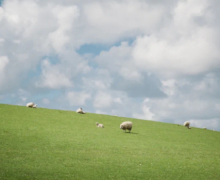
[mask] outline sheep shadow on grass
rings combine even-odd
[[[139,133],[131,132],[126,132],[124,133],[133,134],[137,134]]]

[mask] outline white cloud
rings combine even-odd
[[[148,71],[159,74],[173,76],[180,74],[187,74],[192,75],[207,72],[208,70],[216,68],[216,64],[218,67],[220,62],[217,60],[220,58],[220,54],[218,50],[218,46],[210,35],[216,33],[211,30],[203,29],[188,37],[183,37],[183,39],[178,40],[175,42],[161,38],[158,38],[154,36],[146,36],[138,38],[136,44],[134,48],[133,55],[135,62],[140,69],[148,70]]]
[[[96,0],[92,1],[66,0],[62,1],[52,0],[39,1],[35,0],[5,0],[0,9],[0,66],[1,102],[9,102],[22,104],[30,98],[50,108],[72,109],[81,106],[86,107],[89,111],[128,117],[134,117],[181,124],[186,120],[196,120],[195,126],[199,126],[201,121],[203,127],[209,121],[220,128],[220,124],[216,123],[219,116],[219,92],[220,85],[219,81],[220,57],[219,28],[220,24],[218,21],[219,13],[217,1],[199,0],[176,1],[170,0],[156,1],[148,0],[144,1],[140,0],[105,1]],[[110,49],[88,56],[82,56],[75,52],[83,45],[103,45],[103,49]],[[21,93],[18,89],[25,89],[29,94]]]
[[[0,21],[1,21],[4,15],[4,10],[1,6],[0,8]]]
[[[126,79],[136,81],[140,81],[142,78],[141,74],[139,72],[132,69],[125,68],[123,67],[120,71],[120,73],[124,79]]]
[[[52,10],[53,15],[57,18],[58,24],[58,29],[55,31],[50,33],[48,39],[49,43],[53,46],[56,51],[58,52],[62,51],[64,46],[70,39],[68,35],[66,33],[72,28],[74,20],[79,16],[79,11],[77,7],[77,6],[64,7],[62,6],[55,6]]]
[[[79,106],[83,106],[87,103],[85,102],[91,98],[91,95],[89,93],[83,92],[76,92],[70,91],[72,92],[67,92],[66,97],[68,101],[70,104],[71,105]]]
[[[60,70],[58,65],[51,65],[49,61],[48,60],[44,60],[42,63],[42,75],[40,81],[36,82],[36,86],[38,87],[42,87],[55,88],[69,87],[73,86],[73,84],[69,78]]]
[[[120,99],[122,98],[114,98],[114,102],[121,104],[123,104],[122,100]]]
[[[6,70],[5,69],[9,62],[9,60],[7,56],[0,56],[0,84],[2,84],[6,79],[6,75],[5,74]]]
[[[5,67],[9,62],[9,60],[7,56],[0,56],[0,72],[2,73],[3,72]]]
[[[140,113],[133,113],[133,117],[138,119],[151,120],[155,120],[154,117],[155,116],[154,113],[153,114],[150,110],[150,107],[148,107],[145,105],[143,105],[142,108],[142,112]]]
[[[133,53],[134,60],[137,66],[141,69],[156,73],[160,75],[173,76],[184,74],[193,75],[206,72],[220,65],[219,57],[220,59],[219,44],[215,39],[220,37],[219,31],[212,26],[203,25],[196,20],[200,18],[206,23],[214,19],[213,13],[210,8],[210,4],[205,0],[199,2],[190,0],[188,1],[179,1],[177,7],[173,9],[173,20],[164,27],[158,32],[153,33],[149,35],[141,36],[137,38]]]
[[[100,91],[98,92],[97,93],[94,99],[93,106],[96,108],[100,108],[102,109],[110,107],[112,105],[113,99],[110,94]]]
[[[97,90],[99,90],[103,91],[109,89],[111,85],[112,81],[112,79],[110,75],[108,70],[105,70],[100,68],[98,69],[91,69],[91,74],[88,76],[82,78],[83,89],[86,89],[88,91],[93,91],[97,92]]]
[[[145,32],[145,33],[149,32],[153,30],[158,26],[160,21],[164,14],[164,10],[163,6],[156,6],[145,3],[141,1],[112,1],[108,2],[93,2],[83,5],[83,11],[84,15],[87,20],[90,31],[85,34],[91,38],[93,33],[98,34],[95,37],[97,41],[101,42],[105,41],[110,42],[114,41],[120,38],[137,35],[139,33]]]
[[[191,119],[189,120],[192,127],[205,128],[209,129],[210,130],[216,130],[216,127],[217,129],[220,125],[220,120],[219,118],[215,118],[213,119]]]
[[[0,45],[4,43],[6,41],[2,38],[0,38]]]
[[[169,96],[171,96],[175,94],[176,92],[176,81],[174,79],[170,79],[168,80],[163,80],[162,83],[163,87],[162,88],[164,92],[165,93]]]

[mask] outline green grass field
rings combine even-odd
[[[35,109],[18,106],[6,105],[0,104],[0,179],[27,180],[33,179],[46,180],[53,180],[57,179],[62,180],[78,180],[82,179],[95,180],[119,179],[134,180],[152,180],[159,179],[176,180],[180,179],[193,180],[220,180],[220,132],[195,128],[190,129],[174,124],[163,123],[96,114],[78,114],[72,111],[64,111],[39,108]],[[133,128],[131,133],[125,133],[119,127],[120,123],[128,120],[133,122]],[[106,128],[96,128],[95,122],[103,123]]]

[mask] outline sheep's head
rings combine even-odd
[[[97,123],[96,121],[96,125],[99,125],[98,121]]]
[[[120,127],[120,129],[124,129],[124,125],[121,124]]]

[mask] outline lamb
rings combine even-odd
[[[37,107],[37,104],[35,104],[32,102],[28,103],[27,103],[26,107],[35,108]]]
[[[79,108],[79,110],[78,108],[76,112],[78,113],[85,114],[85,112],[81,109],[83,108]]]
[[[104,128],[104,125],[102,124],[98,124],[100,123],[96,122],[97,127]]]
[[[192,129],[188,126],[190,126],[190,122],[189,121],[185,121],[187,122],[184,122],[184,126],[188,128],[188,129]]]
[[[129,134],[132,129],[132,124],[133,126],[132,122],[128,121],[125,121],[127,122],[122,122],[124,123],[120,124],[120,129],[125,130],[126,133],[126,130],[129,130]]]

